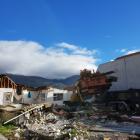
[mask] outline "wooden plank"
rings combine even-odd
[[[39,105],[35,107],[30,109],[31,110],[26,111],[19,115],[3,123],[6,124],[14,120],[27,113],[35,109],[36,109],[40,108],[44,106],[44,103],[43,105]]]

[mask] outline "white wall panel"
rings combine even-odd
[[[137,55],[132,55],[127,57],[121,58],[107,63],[99,65],[98,70],[99,71],[104,73],[105,72],[112,71],[116,72],[110,75],[115,76],[118,78],[117,81],[118,82],[113,82],[111,87],[110,90],[111,91],[127,90],[131,88],[136,89],[140,89],[140,54],[135,54]]]

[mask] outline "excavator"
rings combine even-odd
[[[139,97],[136,97],[135,98],[135,94],[131,94],[131,90],[125,94],[126,93],[114,93],[109,91],[110,88],[112,84],[112,82],[116,82],[117,81],[117,77],[110,75],[114,73],[114,71],[110,71],[105,73],[101,73],[97,71],[95,73],[94,69],[93,71],[85,69],[80,71],[80,77],[78,81],[76,82],[75,87],[75,91],[72,97],[72,102],[79,102],[83,104],[88,103],[93,103],[98,104],[102,103],[110,107],[114,110],[121,112],[127,112],[132,113],[134,112],[140,114],[140,113]],[[135,99],[137,98],[137,100]]]
[[[74,90],[74,92],[71,98],[71,101],[65,101],[64,104],[69,107],[70,107],[71,110],[75,110],[77,106],[88,106],[93,102],[98,104],[103,103],[105,103],[105,100],[106,94],[112,84],[113,80],[114,82],[118,79],[115,77],[110,75],[115,72],[111,71],[106,73],[101,73],[97,71],[97,72],[85,69],[80,71],[80,76],[79,80],[75,83]]]
[[[110,83],[117,81],[117,78],[113,76],[110,75],[115,72],[112,71],[104,73],[96,72],[93,70],[93,71],[85,69],[80,71],[80,78],[75,85],[75,92],[79,97],[81,101],[81,102],[85,102],[87,97],[92,98],[94,95],[95,99],[97,96],[100,96],[100,99],[102,95],[107,92],[112,84]]]

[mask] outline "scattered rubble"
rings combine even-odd
[[[54,139],[77,140],[120,140],[139,139],[138,135],[140,135],[140,124],[138,124],[139,120],[139,117],[135,117],[133,116],[131,117],[127,115],[121,115],[115,112],[113,112],[108,108],[95,105],[86,106],[84,105],[79,106],[74,110],[76,111],[71,111],[65,106],[53,106],[47,105],[41,104],[43,105],[38,105],[28,106],[24,107],[21,114],[11,119],[7,123],[12,122],[16,124],[16,125],[20,127],[16,130],[14,135],[15,139],[32,139],[34,138],[42,140],[45,139]]]

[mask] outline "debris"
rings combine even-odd
[[[23,134],[26,139],[30,139],[34,138],[39,139],[61,139],[74,140],[72,139],[79,140],[94,139],[101,140],[99,139],[108,140],[119,139],[128,140],[129,137],[137,137],[136,134],[140,134],[140,125],[139,125],[134,122],[130,122],[130,118],[136,119],[140,118],[135,116],[130,117],[127,115],[120,115],[117,113],[111,112],[108,108],[104,107],[101,105],[96,105],[90,104],[90,106],[84,105],[77,105],[78,109],[74,109],[77,110],[73,112],[69,111],[64,107],[56,106],[52,108],[48,108],[43,105],[29,106],[23,109],[26,110],[21,114],[15,118],[12,119],[14,120],[18,120],[21,129],[17,129],[15,132],[15,137],[20,138],[20,131],[23,131]],[[122,122],[125,121],[128,120],[128,122]]]
[[[20,135],[17,131],[14,136],[15,137],[18,139],[20,138]]]
[[[0,135],[0,140],[8,140],[6,137],[1,134]]]
[[[31,111],[35,109],[41,108],[43,105],[40,105],[36,106],[33,108],[27,111],[26,111],[19,115],[3,123],[6,124],[16,119],[25,114],[26,114]]]

